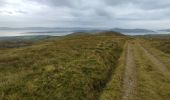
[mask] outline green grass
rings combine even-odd
[[[48,41],[53,39],[54,37],[56,41],[57,37],[59,39],[63,37],[51,36],[44,36],[42,35],[38,36],[34,35],[36,36],[18,36],[4,37],[0,37],[0,49],[16,48],[20,48],[21,47],[33,45],[35,43],[43,41],[41,40],[45,41]]]
[[[61,38],[63,39],[53,39],[46,41],[39,42],[31,46],[25,47],[0,50],[0,98],[6,100],[14,100],[18,99],[25,100],[23,99],[36,100],[44,99],[67,100],[94,100],[98,99],[104,88],[106,84],[109,80],[112,74],[116,67],[117,61],[119,57],[122,52],[123,46],[126,40],[125,36],[103,35],[101,34],[99,35],[76,36]]]
[[[137,90],[138,96],[140,99],[141,100],[169,100],[170,94],[170,79],[165,76],[153,65],[145,54],[143,54],[143,50],[142,52],[137,45],[135,47],[134,45],[135,57],[137,59],[135,59],[138,71],[138,75],[136,76],[138,77],[137,84]],[[155,52],[154,50],[153,52]]]
[[[168,44],[162,44],[166,41],[170,41],[166,39],[165,40],[155,39],[147,40],[149,39],[145,40],[147,39],[143,40],[140,40],[140,41],[146,49],[162,62],[168,69],[170,69],[169,65],[170,63],[170,59],[169,59],[170,57],[170,53],[169,53],[165,51],[169,51],[170,49],[170,48],[165,46],[166,45],[170,45]],[[158,45],[159,43],[159,47]]]
[[[156,48],[157,49],[161,50],[162,52],[170,54],[170,39],[168,38],[169,39],[164,38],[166,39],[162,39],[156,38],[158,39],[152,38],[154,39],[147,39],[149,40],[148,43],[152,44],[150,45]]]
[[[3,41],[28,41],[26,42],[31,41],[37,41],[50,38],[51,37],[53,36],[39,35],[31,35],[29,36],[18,36],[4,37],[0,37],[0,42]]]
[[[100,97],[100,100],[121,100],[122,92],[122,86],[124,71],[125,62],[126,58],[126,49],[125,51],[127,44],[126,46],[125,44],[124,49],[123,53],[122,53],[120,58],[119,58],[117,66],[118,66],[115,70],[114,72],[113,70],[112,76],[110,80],[107,84],[105,88],[104,88],[102,93]]]

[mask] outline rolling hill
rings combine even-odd
[[[114,31],[122,33],[154,33],[154,31],[145,29],[125,29],[117,28],[113,28],[115,29],[111,29],[111,31]]]
[[[80,32],[72,33],[72,34],[60,37],[50,37],[42,39],[34,38],[32,39],[25,38],[26,42],[28,39],[31,44],[27,45],[22,45],[23,41],[14,44],[6,41],[0,41],[2,47],[6,42],[8,47],[4,47],[0,48],[0,99],[5,100],[45,100],[113,100],[111,99],[118,100],[138,100],[138,99],[145,100],[169,100],[170,81],[169,76],[170,52],[169,39],[161,38],[150,38],[143,36],[142,37],[136,36],[127,36],[118,32],[109,31],[93,33]],[[14,45],[18,44],[18,46]]]
[[[158,31],[169,32],[170,32],[170,29],[165,29],[161,30]]]
[[[64,37],[61,39],[54,38],[44,41],[38,42],[32,45],[24,47],[7,49],[0,50],[0,93],[2,99],[45,99],[76,100],[95,100],[99,99],[99,96],[106,84],[109,80],[116,67],[118,59],[123,49],[123,45],[127,39],[125,36],[112,35],[110,34],[101,34],[78,36],[80,35],[68,36]]]

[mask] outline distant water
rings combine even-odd
[[[154,34],[170,34],[170,32],[166,32],[156,31],[158,32],[154,32],[142,33],[124,33],[122,34],[129,35],[141,35]]]
[[[68,28],[64,29],[40,29],[42,30],[35,29],[23,30],[25,29],[21,30],[0,30],[0,37],[13,36],[22,36],[37,35],[44,35],[57,36],[61,36],[69,34],[74,32],[76,30],[72,29],[67,29]],[[138,35],[153,34],[170,34],[170,32],[154,32],[150,33],[124,33],[122,34],[129,35]]]
[[[13,36],[22,36],[37,35],[44,35],[57,36],[61,36],[66,35],[72,33],[72,32],[67,31],[63,31],[59,30],[61,31],[55,30],[0,30],[0,37]]]

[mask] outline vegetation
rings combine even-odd
[[[152,44],[150,45],[164,52],[165,53],[166,53],[170,54],[170,38],[152,38],[147,40],[149,40],[148,43]]]
[[[47,39],[51,37],[51,36],[40,35],[37,35],[33,36],[21,36],[7,37],[0,37],[0,41],[35,41]]]
[[[135,87],[133,91],[135,94],[131,95],[129,91],[127,98],[129,95],[135,98],[143,100],[169,100],[169,93],[170,85],[169,72],[170,68],[168,67],[170,63],[169,54],[169,46],[170,42],[168,38],[151,38],[142,37],[138,38],[134,37],[126,36],[117,32],[107,31],[109,32],[100,32],[96,34],[93,34],[81,32],[74,33],[66,36],[60,37],[50,37],[42,39],[33,39],[18,41],[14,40],[10,41],[1,41],[0,44],[1,49],[0,52],[0,99],[5,100],[42,100],[40,99],[64,100],[121,100],[124,95],[122,91],[125,91],[124,85],[126,86],[133,85],[129,83],[124,84],[125,72],[128,72],[127,68],[130,69],[126,65],[130,58],[134,58],[132,62],[135,67],[135,73],[131,73],[130,76],[136,76],[135,83],[132,87]],[[130,51],[131,55],[127,56]],[[132,49],[128,49],[128,47]]]
[[[119,57],[122,52],[123,46],[127,38],[123,36],[118,36],[114,34],[105,34],[73,36],[67,36],[60,39],[55,39],[55,38],[44,41],[39,42],[30,46],[18,48],[4,49],[0,51],[0,99],[8,100],[9,99],[13,100],[22,99],[45,99],[68,100],[94,100],[98,99],[104,88],[106,84],[110,79],[112,75],[115,70],[117,63]]]
[[[17,48],[27,46],[33,45],[33,44],[38,42],[42,40],[47,40],[45,39],[49,40],[47,39],[51,38],[51,36],[17,36],[13,37],[0,37],[0,49],[13,48]]]
[[[116,66],[114,73],[113,71],[112,76],[110,80],[107,84],[103,90],[103,92],[100,97],[100,100],[113,100],[111,99],[116,100],[121,100],[122,92],[122,84],[124,72],[124,69],[126,57],[126,50],[124,50],[123,53],[122,52],[121,56],[118,61],[117,68]],[[128,46],[126,44],[124,47],[124,49]]]
[[[22,41],[1,41],[0,44],[0,49],[9,48],[16,48],[26,46],[28,46],[32,44],[32,42]]]
[[[134,48],[135,61],[136,61],[138,75],[136,76],[138,77],[137,84],[137,93],[138,93],[137,97],[141,99],[139,100],[169,100],[170,98],[170,79],[168,75],[164,75],[165,73],[157,69],[157,68],[151,61],[144,53],[142,49],[140,48],[138,44],[135,43]],[[148,51],[152,49],[152,47],[151,46],[149,47],[148,45],[147,49]],[[152,54],[157,53],[157,52],[153,50],[152,50]],[[159,58],[162,60],[164,58],[160,58],[160,55],[159,56],[159,57],[156,56],[156,58]],[[166,62],[163,63],[166,64]],[[164,67],[163,65],[162,67]],[[158,53],[159,54],[161,53]]]

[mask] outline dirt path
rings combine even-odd
[[[170,75],[169,71],[164,64],[160,61],[154,56],[150,53],[149,52],[148,50],[147,50],[139,44],[139,46],[142,50],[144,53],[148,58],[154,65],[158,70],[162,72],[163,75],[164,73],[164,75],[169,77],[170,79]]]
[[[123,82],[123,91],[122,89],[123,93],[122,96],[122,100],[135,100],[135,95],[136,91],[135,93],[136,83],[136,75],[135,71],[136,73],[136,69],[133,53],[132,46],[133,45],[129,43],[127,49],[126,62],[124,75]]]

